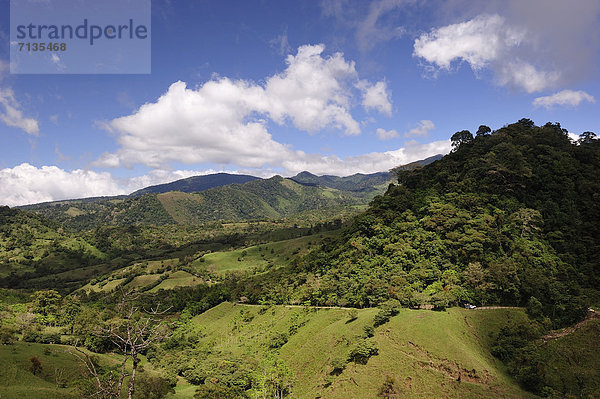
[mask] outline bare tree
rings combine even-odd
[[[75,346],[75,352],[71,352],[85,364],[88,372],[94,379],[97,391],[93,396],[104,399],[120,398],[125,378],[129,376],[128,391],[128,398],[132,399],[135,388],[136,373],[140,360],[138,356],[154,343],[159,342],[166,338],[169,333],[170,329],[163,316],[169,309],[160,311],[158,306],[149,310],[142,309],[134,303],[141,294],[131,291],[121,293],[121,299],[117,306],[118,317],[111,319],[104,325],[98,327],[95,335],[109,339],[123,356],[118,374],[110,370],[108,378],[102,378],[94,361],[86,352]],[[131,373],[128,373],[126,366],[130,358],[132,362]]]

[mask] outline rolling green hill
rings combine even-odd
[[[275,176],[269,179],[256,179],[243,184],[231,184],[195,193],[188,193],[176,191],[156,194],[146,194],[124,199],[103,199],[95,201],[75,200],[27,206],[23,208],[40,214],[77,230],[85,230],[105,225],[164,225],[169,224],[196,225],[209,221],[217,221],[221,220],[236,221],[262,219],[277,219],[301,214],[307,212],[322,212],[326,214],[333,210],[367,203],[375,194],[383,192],[387,186],[386,177],[380,177],[361,183],[359,178],[357,184],[362,184],[360,191],[340,190],[324,186],[300,184],[290,179]]]
[[[506,319],[519,319],[527,318],[522,310],[506,309],[483,311],[452,309],[448,312],[403,310],[387,323],[375,329],[372,338],[365,338],[365,327],[372,325],[376,309],[359,310],[353,320],[347,309],[314,309],[299,307],[271,306],[247,306],[224,303],[190,320],[176,340],[168,346],[181,345],[176,352],[161,349],[152,356],[153,362],[167,369],[176,370],[203,389],[216,386],[222,388],[223,398],[233,398],[236,385],[253,369],[258,376],[274,364],[279,364],[280,378],[290,383],[293,398],[377,398],[388,376],[393,382],[391,397],[414,398],[528,398],[534,396],[522,390],[508,376],[502,364],[490,354],[490,340],[487,334],[495,332]],[[372,342],[379,350],[364,363],[347,360],[350,352],[363,341]],[[187,337],[194,337],[195,345],[183,344]],[[235,368],[234,374],[228,374],[230,369],[227,364]]]

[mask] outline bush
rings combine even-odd
[[[338,358],[334,358],[331,362],[332,367],[333,369],[331,373],[333,375],[339,375],[345,368],[347,364],[347,360],[343,358],[339,357]]]
[[[351,322],[357,319],[358,317],[358,310],[356,309],[352,309],[348,311],[348,322]]]
[[[366,339],[359,342],[350,352],[348,360],[360,364],[366,364],[370,357],[378,354],[378,348],[375,342]]]
[[[385,309],[380,309],[376,315],[374,316],[373,323],[375,327],[377,327],[384,324],[388,322],[391,316],[392,316],[390,311]]]
[[[393,377],[387,376],[386,377],[386,378],[379,390],[378,396],[380,397],[389,398],[394,397],[399,394],[395,379]]]
[[[384,324],[388,322],[390,318],[398,314],[401,308],[401,304],[398,300],[390,299],[379,306],[380,309],[374,318],[374,326],[376,327]]]
[[[0,344],[4,345],[8,345],[13,343],[15,342],[14,329],[8,326],[1,326],[0,329]]]
[[[364,334],[363,334],[365,338],[369,338],[374,336],[375,330],[374,326],[370,325],[365,325],[363,328]]]
[[[543,308],[542,304],[537,298],[532,296],[529,300],[527,304],[527,313],[531,319],[538,320],[543,320]]]
[[[155,376],[151,376],[141,373],[135,382],[135,391],[134,398],[145,399],[161,399],[165,397],[170,393],[175,393],[175,391],[167,380],[161,377]]]
[[[104,353],[108,352],[113,349],[114,345],[109,338],[105,337],[100,337],[95,335],[89,334],[86,338],[84,342],[84,346],[89,350],[93,352],[100,353]]]
[[[282,347],[288,340],[288,336],[286,333],[280,332],[281,333],[276,333],[272,335],[271,334],[269,345],[270,348],[275,349]]]
[[[28,330],[23,335],[23,341],[27,342],[31,342],[47,344],[56,344],[54,343],[61,344],[61,335],[57,333],[50,333],[46,334],[39,331],[33,330]]]
[[[32,374],[37,375],[41,374],[43,370],[42,364],[37,356],[34,356],[29,359],[31,363],[31,365],[29,369]]]

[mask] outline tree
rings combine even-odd
[[[482,136],[486,136],[490,134],[491,132],[491,128],[485,125],[480,125],[476,133],[476,135],[477,137]]]
[[[163,340],[169,335],[169,327],[162,317],[166,311],[159,311],[158,307],[148,311],[140,308],[136,303],[140,296],[133,291],[121,293],[121,299],[117,306],[118,317],[111,319],[104,325],[98,327],[94,334],[99,337],[109,339],[122,356],[119,372],[110,371],[107,378],[102,378],[99,368],[87,353],[75,346],[75,352],[71,352],[83,362],[95,382],[96,390],[95,396],[103,398],[119,398],[126,377],[129,377],[128,390],[128,399],[132,399],[135,391],[135,379],[140,360],[139,356],[153,344]],[[126,363],[130,358],[132,362],[131,374],[126,371]]]
[[[378,354],[378,349],[377,344],[373,341],[364,339],[364,340],[359,341],[357,345],[351,350],[348,357],[349,361],[353,361],[359,364],[366,364],[370,357]]]
[[[580,137],[577,143],[581,145],[582,144],[589,144],[593,142],[596,138],[596,134],[592,132],[588,131],[587,131],[578,136]]]
[[[62,297],[57,291],[53,290],[46,290],[44,291],[36,291],[33,295],[33,308],[34,312],[42,314],[44,316],[53,315],[57,313],[61,302]]]
[[[463,130],[452,135],[451,140],[453,149],[456,150],[462,145],[465,144],[470,144],[473,140],[473,136],[469,130]]]
[[[79,313],[81,313],[81,305],[79,301],[75,299],[69,298],[65,298],[65,302],[62,308],[61,317],[61,321],[64,325],[68,326],[70,330],[70,334],[73,335],[74,331],[76,318]]]

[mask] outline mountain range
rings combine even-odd
[[[216,220],[236,221],[262,219],[274,219],[302,214],[308,212],[324,212],[328,214],[342,207],[365,205],[377,195],[383,194],[394,178],[394,173],[382,172],[370,174],[356,174],[344,177],[326,175],[318,176],[305,171],[290,178],[276,176],[266,179],[253,176],[222,173],[191,177],[164,184],[151,186],[135,191],[129,195],[57,201],[23,206],[19,208],[32,211],[77,230],[83,230],[107,224],[120,225],[157,225],[174,224],[193,225]],[[442,157],[438,155],[403,167],[413,169],[427,165]]]

